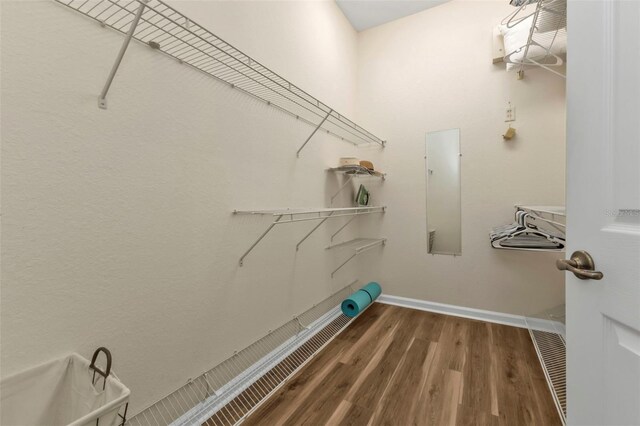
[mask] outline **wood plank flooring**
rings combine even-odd
[[[376,303],[360,316],[246,420],[247,425],[541,425],[562,425],[527,330],[495,324],[397,307]]]

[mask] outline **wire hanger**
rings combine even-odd
[[[521,22],[529,18],[535,14],[535,10],[525,16],[517,16],[522,12],[526,11],[527,6],[532,3],[525,3],[517,8],[516,10],[508,15],[501,21],[501,25],[505,25],[508,28],[512,28]]]

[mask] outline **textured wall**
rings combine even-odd
[[[346,255],[324,250],[332,231],[341,226],[343,218],[327,223],[295,253],[295,244],[314,224],[309,222],[277,228],[238,268],[238,258],[268,225],[270,218],[233,217],[232,210],[290,207],[323,207],[340,180],[324,171],[340,156],[354,154],[351,145],[318,133],[297,160],[294,152],[312,130],[309,126],[233,90],[140,44],[132,43],[109,94],[109,110],[97,109],[97,97],[124,38],[52,1],[2,2],[2,289],[1,348],[3,376],[75,350],[88,358],[99,344],[112,349],[117,374],[131,388],[134,413],[305,310],[357,277],[352,264],[331,279],[329,273]],[[177,2],[186,13],[346,115],[353,114],[356,70],[356,34],[333,2],[210,2]]]
[[[390,207],[381,231],[389,239],[383,257],[374,263],[362,258],[364,270],[370,271],[368,276],[382,280],[390,294],[515,314],[531,314],[561,304],[564,299],[564,275],[556,270],[554,263],[559,254],[495,250],[489,246],[488,231],[492,226],[513,222],[514,204],[563,205],[565,164],[565,80],[542,69],[527,71],[525,80],[517,81],[514,73],[506,73],[503,65],[491,65],[491,29],[513,9],[506,1],[453,1],[429,10],[359,33],[358,113],[363,124],[375,123],[389,140],[388,147],[376,162],[390,172],[381,195]],[[462,257],[427,255],[424,153],[426,131],[461,128],[462,176]],[[516,106],[516,138],[505,143],[501,136],[507,128],[504,118],[508,100]]]
[[[2,2],[2,244],[1,359],[3,376],[74,350],[88,357],[96,346],[105,345],[114,352],[116,372],[132,390],[133,412],[153,402],[356,278],[380,280],[388,293],[511,313],[529,313],[561,302],[564,278],[553,268],[554,255],[495,251],[488,247],[487,228],[511,220],[514,202],[562,204],[564,196],[564,82],[545,71],[531,71],[523,82],[490,64],[491,27],[509,10],[502,2],[453,2],[357,35],[333,2],[177,2],[177,6],[206,26],[348,116],[357,113],[364,126],[390,141],[382,156],[377,149],[356,149],[319,133],[297,160],[293,154],[312,129],[136,42],[131,45],[109,95],[109,110],[99,110],[95,102],[123,38],[51,1]],[[331,279],[328,274],[345,256],[325,249],[331,233],[343,223],[341,218],[320,229],[296,254],[294,244],[312,227],[308,224],[290,225],[273,232],[238,268],[237,259],[267,225],[269,218],[231,216],[232,209],[324,206],[341,181],[323,170],[345,154],[370,158],[390,175],[386,182],[370,181],[374,203],[390,205],[385,217],[364,217],[344,235],[388,236],[387,247],[365,255]],[[462,257],[432,256],[426,254],[424,140],[426,131],[461,127],[462,161]],[[502,141],[503,110],[509,99],[516,105],[518,137],[508,145]],[[347,203],[352,191],[345,191],[339,203]]]

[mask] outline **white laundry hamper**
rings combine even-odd
[[[8,377],[0,381],[0,426],[20,426],[43,425],[52,426],[71,425],[75,426],[88,425],[108,426],[125,425],[130,391],[111,371],[111,353],[105,348],[99,348],[93,355],[91,362],[75,353]],[[95,365],[100,351],[107,357],[107,368],[103,371]]]

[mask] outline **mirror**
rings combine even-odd
[[[428,253],[434,254],[461,255],[461,199],[460,178],[461,174],[460,149],[460,129],[450,129],[427,133],[426,140],[427,234]]]

